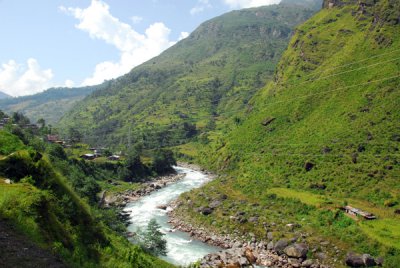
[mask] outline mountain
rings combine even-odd
[[[80,130],[84,135],[86,141],[90,143],[100,142],[112,146],[125,145],[131,142],[142,142],[149,148],[174,145],[185,143],[205,131],[211,131],[234,116],[235,111],[240,111],[246,108],[246,104],[253,94],[272,77],[277,63],[293,32],[294,27],[311,16],[314,10],[295,5],[275,5],[231,12],[204,23],[189,36],[157,57],[135,68],[129,73],[120,78],[109,81],[103,84],[104,89],[96,91],[75,106],[61,119],[60,126],[65,129],[72,128]]]
[[[341,267],[347,252],[365,253],[384,257],[384,267],[397,267],[400,260],[400,190],[399,186],[400,162],[400,76],[399,72],[400,56],[400,1],[324,1],[325,8],[297,29],[279,63],[273,80],[255,94],[248,102],[248,109],[239,115],[238,125],[227,133],[221,133],[213,138],[207,146],[198,146],[204,150],[197,159],[204,166],[224,175],[201,189],[182,195],[182,207],[175,213],[190,222],[225,232],[253,233],[259,239],[268,239],[274,243],[282,238],[295,239],[308,243],[313,250],[307,257],[317,259],[334,267]],[[340,209],[347,205],[375,214],[377,219],[369,221],[347,214]],[[209,207],[216,199],[219,205],[208,217],[199,213],[199,208]]]
[[[17,112],[21,112],[27,116],[35,122],[39,119],[43,118],[47,123],[54,124],[60,119],[62,115],[72,108],[75,103],[81,100],[86,96],[97,89],[101,89],[101,86],[90,86],[92,87],[74,88],[52,88],[37,94],[15,98],[2,99],[0,95],[0,109],[8,113]]]
[[[5,93],[0,91],[0,101],[2,99],[6,99],[11,98],[11,96]]]

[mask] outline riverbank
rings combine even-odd
[[[237,268],[255,265],[266,267],[278,267],[289,268],[300,267],[323,268],[328,268],[329,266],[321,264],[319,259],[307,259],[309,248],[305,241],[304,237],[300,237],[289,240],[285,239],[278,240],[274,243],[273,239],[258,241],[253,235],[248,241],[244,235],[235,235],[231,234],[223,235],[213,232],[202,227],[193,225],[180,218],[174,210],[181,205],[181,201],[175,200],[169,204],[169,210],[168,214],[170,218],[169,223],[177,230],[188,233],[192,237],[205,243],[222,248],[222,251],[204,256],[200,262],[200,267],[228,267]],[[327,258],[323,253],[318,254],[321,259]]]
[[[175,174],[171,174],[157,177],[150,181],[141,184],[140,188],[135,190],[131,189],[126,190],[122,192],[111,193],[104,191],[101,196],[101,200],[100,203],[102,207],[125,207],[128,203],[136,201],[145,196],[150,194],[155,191],[163,188],[184,178],[185,174],[173,173]]]

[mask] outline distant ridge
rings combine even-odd
[[[0,92],[0,99],[7,99],[13,97],[1,91]]]
[[[65,112],[72,108],[74,104],[82,99],[97,89],[101,89],[103,87],[101,86],[94,86],[79,88],[51,88],[43,92],[37,94],[13,98],[10,96],[3,98],[0,91],[0,109],[8,113],[18,112],[22,112],[34,122],[41,118],[45,119],[46,123],[55,124]]]

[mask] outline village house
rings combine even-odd
[[[376,219],[376,216],[373,214],[347,205],[342,208],[347,214],[354,216],[360,216],[367,220],[371,220]]]
[[[111,155],[113,156],[109,156],[107,159],[112,161],[116,161],[120,160],[120,156],[118,155]]]
[[[46,140],[51,143],[54,143],[62,145],[64,144],[64,141],[61,140],[58,135],[47,135]]]
[[[93,154],[84,154],[79,157],[82,158],[86,160],[92,160],[96,158],[97,157]]]

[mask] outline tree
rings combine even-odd
[[[167,254],[167,250],[166,248],[167,242],[163,237],[165,234],[160,231],[161,227],[157,222],[155,219],[151,219],[147,226],[146,230],[140,237],[141,241],[139,242],[144,250],[156,255],[165,255]]]
[[[42,118],[40,118],[37,122],[37,124],[40,124],[40,128],[43,129],[44,128],[46,124],[45,125],[45,120]]]
[[[69,128],[68,133],[69,138],[73,143],[77,143],[81,141],[83,137],[83,136],[79,130],[75,128],[70,127],[72,128]]]
[[[142,147],[139,143],[138,145],[135,144],[132,149],[128,154],[124,165],[119,171],[119,175],[120,179],[127,181],[138,181],[138,180],[143,178],[147,175],[148,171],[145,166],[141,161],[140,155],[142,151]]]
[[[157,174],[161,174],[166,173],[173,171],[173,170],[172,166],[176,165],[176,161],[174,157],[173,152],[170,150],[158,150],[154,153],[153,160],[153,169]]]

